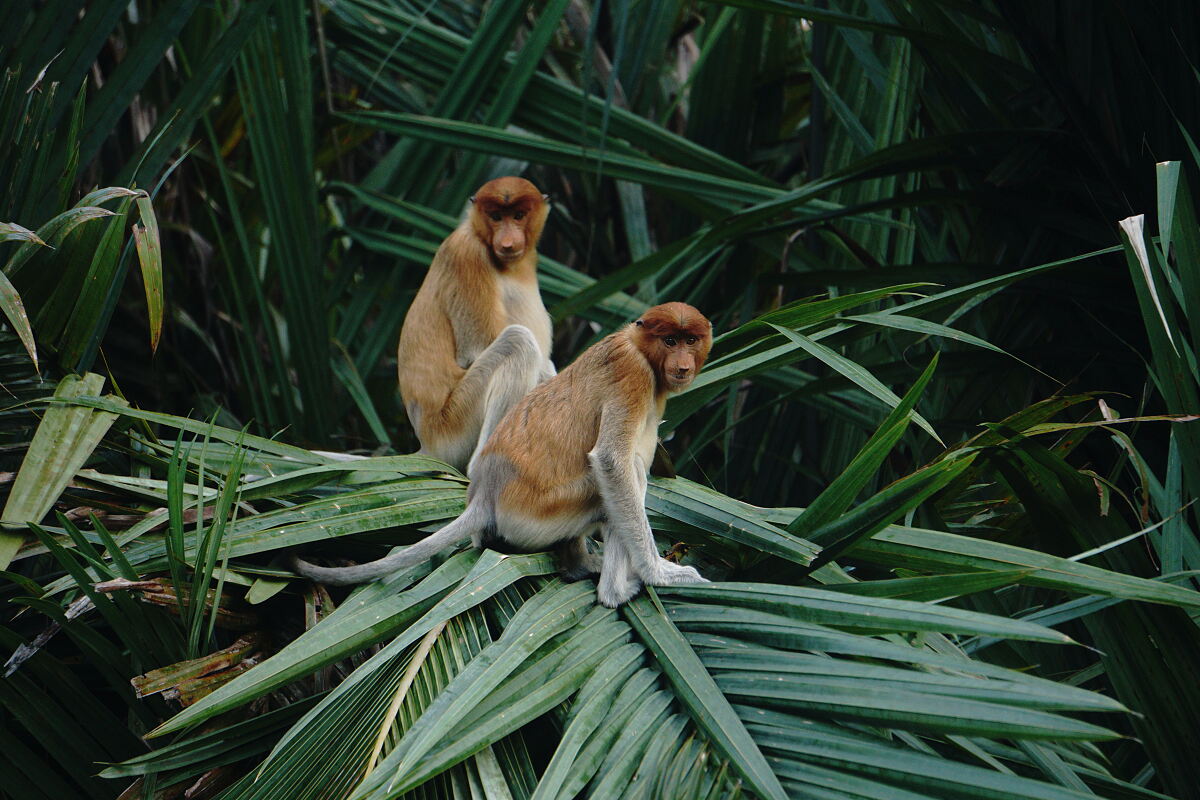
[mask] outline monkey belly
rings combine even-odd
[[[549,549],[562,542],[588,535],[596,528],[599,520],[596,513],[578,514],[567,514],[545,517],[537,517],[510,510],[496,510],[494,536],[504,542],[505,546],[519,552],[537,552]]]

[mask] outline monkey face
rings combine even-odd
[[[526,247],[525,219],[527,211],[504,209],[506,210],[495,210],[488,214],[488,220],[491,231],[491,245],[493,253],[497,259],[503,262],[515,261],[524,254]]]
[[[535,247],[548,212],[545,198],[532,183],[520,178],[506,177],[486,183],[472,198],[472,224],[480,239],[492,252],[499,265],[507,264],[521,259],[528,250]]]
[[[664,344],[668,349],[663,367],[664,380],[670,391],[677,392],[686,388],[693,380],[697,372],[697,363],[701,360],[696,357],[694,342],[698,341],[694,337],[690,337],[693,344],[671,345],[675,337],[668,337]]]
[[[636,339],[639,347],[653,368],[661,385],[672,393],[681,391],[689,386],[704,364],[712,342],[711,323],[692,306],[678,302],[660,305],[649,310],[635,323]]]
[[[661,338],[661,347],[664,351],[662,359],[661,377],[668,390],[673,393],[687,388],[696,376],[706,357],[710,339],[706,332],[702,332],[687,328],[682,328]]]

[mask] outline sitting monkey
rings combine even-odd
[[[589,348],[561,373],[533,389],[502,419],[469,468],[470,484],[466,509],[456,520],[420,542],[377,561],[344,568],[320,567],[295,559],[296,572],[324,583],[347,584],[373,580],[469,540],[479,548],[497,540],[526,553],[554,548],[565,578],[576,579],[599,573],[598,596],[601,603],[612,608],[629,601],[644,584],[664,585],[705,581],[693,567],[674,564],[658,555],[644,506],[648,470],[655,451],[657,431],[668,395],[686,389],[703,365],[712,342],[711,324],[698,310],[677,301],[650,308],[640,319]],[[588,553],[586,539],[594,531],[603,533],[604,556]]]
[[[538,290],[536,246],[550,209],[545,198],[530,181],[515,177],[503,177],[484,184],[470,200],[471,208],[465,219],[441,244],[404,320],[398,348],[398,376],[402,399],[421,446],[420,451],[464,470],[504,415],[530,388],[556,372],[549,359],[552,326]]]

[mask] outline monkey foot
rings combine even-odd
[[[599,575],[602,571],[603,559],[602,555],[586,552],[586,546],[581,542],[577,543],[572,542],[570,546],[563,546],[559,551],[559,570],[561,578],[568,583]]]
[[[597,596],[600,603],[608,608],[615,608],[628,602],[639,593],[642,583],[635,579],[617,584],[611,581],[606,581],[602,578],[597,589]]]
[[[710,582],[699,573],[694,567],[678,565],[664,560],[659,566],[659,575],[650,584],[665,586],[669,585]]]

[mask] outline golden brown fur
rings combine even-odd
[[[596,343],[554,379],[535,388],[501,421],[482,452],[502,455],[513,465],[516,474],[500,494],[500,505],[542,518],[557,515],[568,509],[598,508],[599,500],[587,457],[598,438],[603,398],[618,396],[628,405],[632,437],[637,438],[637,425],[650,418],[660,419],[668,394],[680,383],[672,377],[684,366],[688,372],[687,383],[701,369],[711,343],[710,324],[693,308],[682,303],[669,303],[650,310],[638,321]],[[664,338],[672,329],[679,331],[683,340],[674,348],[665,347]],[[655,438],[639,442],[652,451],[643,458],[650,464]],[[695,336],[697,345],[687,346],[686,336]]]
[[[538,291],[536,246],[550,208],[542,195],[531,182],[512,176],[485,183],[472,199],[471,209],[457,229],[442,243],[409,310],[401,332],[397,358],[401,395],[424,452],[463,469],[479,443],[487,412],[483,404],[497,368],[502,369],[511,348],[497,353],[473,375],[469,369],[510,325],[527,327],[545,362],[540,377],[554,373],[549,361],[550,323]],[[515,348],[522,345],[521,337],[516,337]]]
[[[644,509],[647,473],[655,448],[657,429],[668,393],[684,390],[702,367],[711,345],[711,325],[697,310],[680,302],[650,308],[639,320],[591,347],[563,372],[528,392],[496,427],[468,470],[471,481],[466,509],[458,519],[425,540],[378,561],[352,567],[330,569],[297,562],[298,572],[326,582],[349,583],[373,579],[431,556],[470,537],[477,547],[500,541],[517,550],[532,551],[554,548],[560,557],[563,574],[572,579],[599,573],[598,596],[603,605],[618,606],[633,597],[643,584],[662,585],[704,581],[695,568],[672,563],[659,557]],[[605,546],[603,557],[587,552],[587,536],[601,530]]]

